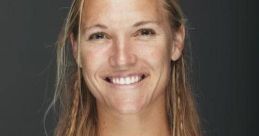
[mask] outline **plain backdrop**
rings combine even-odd
[[[200,113],[205,136],[254,136],[258,135],[258,117],[259,113],[258,104],[258,99],[259,89],[258,84],[259,55],[258,2],[254,0],[181,0],[188,21],[189,35],[187,48],[191,50],[192,85]],[[0,116],[0,136],[45,136],[44,132],[43,117],[48,105],[52,99],[55,75],[55,43],[59,31],[62,25],[71,0],[1,0],[0,5]],[[55,121],[55,116],[51,113],[47,116],[46,125],[49,135],[53,132]]]

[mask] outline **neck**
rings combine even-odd
[[[169,136],[169,130],[165,106],[165,102],[164,97],[162,97],[157,100],[155,104],[149,104],[153,106],[151,106],[137,113],[131,114],[126,114],[114,113],[107,111],[103,111],[98,109],[98,122],[99,126],[98,127],[100,136]]]

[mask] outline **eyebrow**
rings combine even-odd
[[[96,24],[94,25],[89,27],[85,27],[83,30],[84,32],[90,29],[96,28],[107,29],[108,29],[108,27],[104,25],[100,24]]]
[[[136,23],[132,26],[134,27],[138,27],[142,25],[150,24],[154,24],[158,25],[160,23],[157,21],[141,21]]]
[[[138,27],[142,25],[150,24],[154,24],[158,25],[160,23],[157,21],[141,21],[136,23],[132,26],[134,27]],[[89,27],[85,27],[83,30],[84,32],[90,29],[96,28],[107,29],[108,29],[108,27],[102,24],[96,24],[94,25]]]

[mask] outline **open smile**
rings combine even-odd
[[[120,85],[127,85],[134,84],[140,82],[145,79],[148,75],[146,74],[129,74],[131,75],[121,76],[108,76],[104,78],[104,80],[111,84]]]

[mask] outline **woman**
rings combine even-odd
[[[184,19],[180,8],[176,0],[74,0],[65,23],[64,28],[60,35],[57,45],[57,83],[54,103],[60,105],[59,110],[60,114],[55,135],[60,136],[173,136],[199,136],[200,134],[198,117],[188,84],[186,74],[184,56],[183,52],[185,36],[185,28]]]

